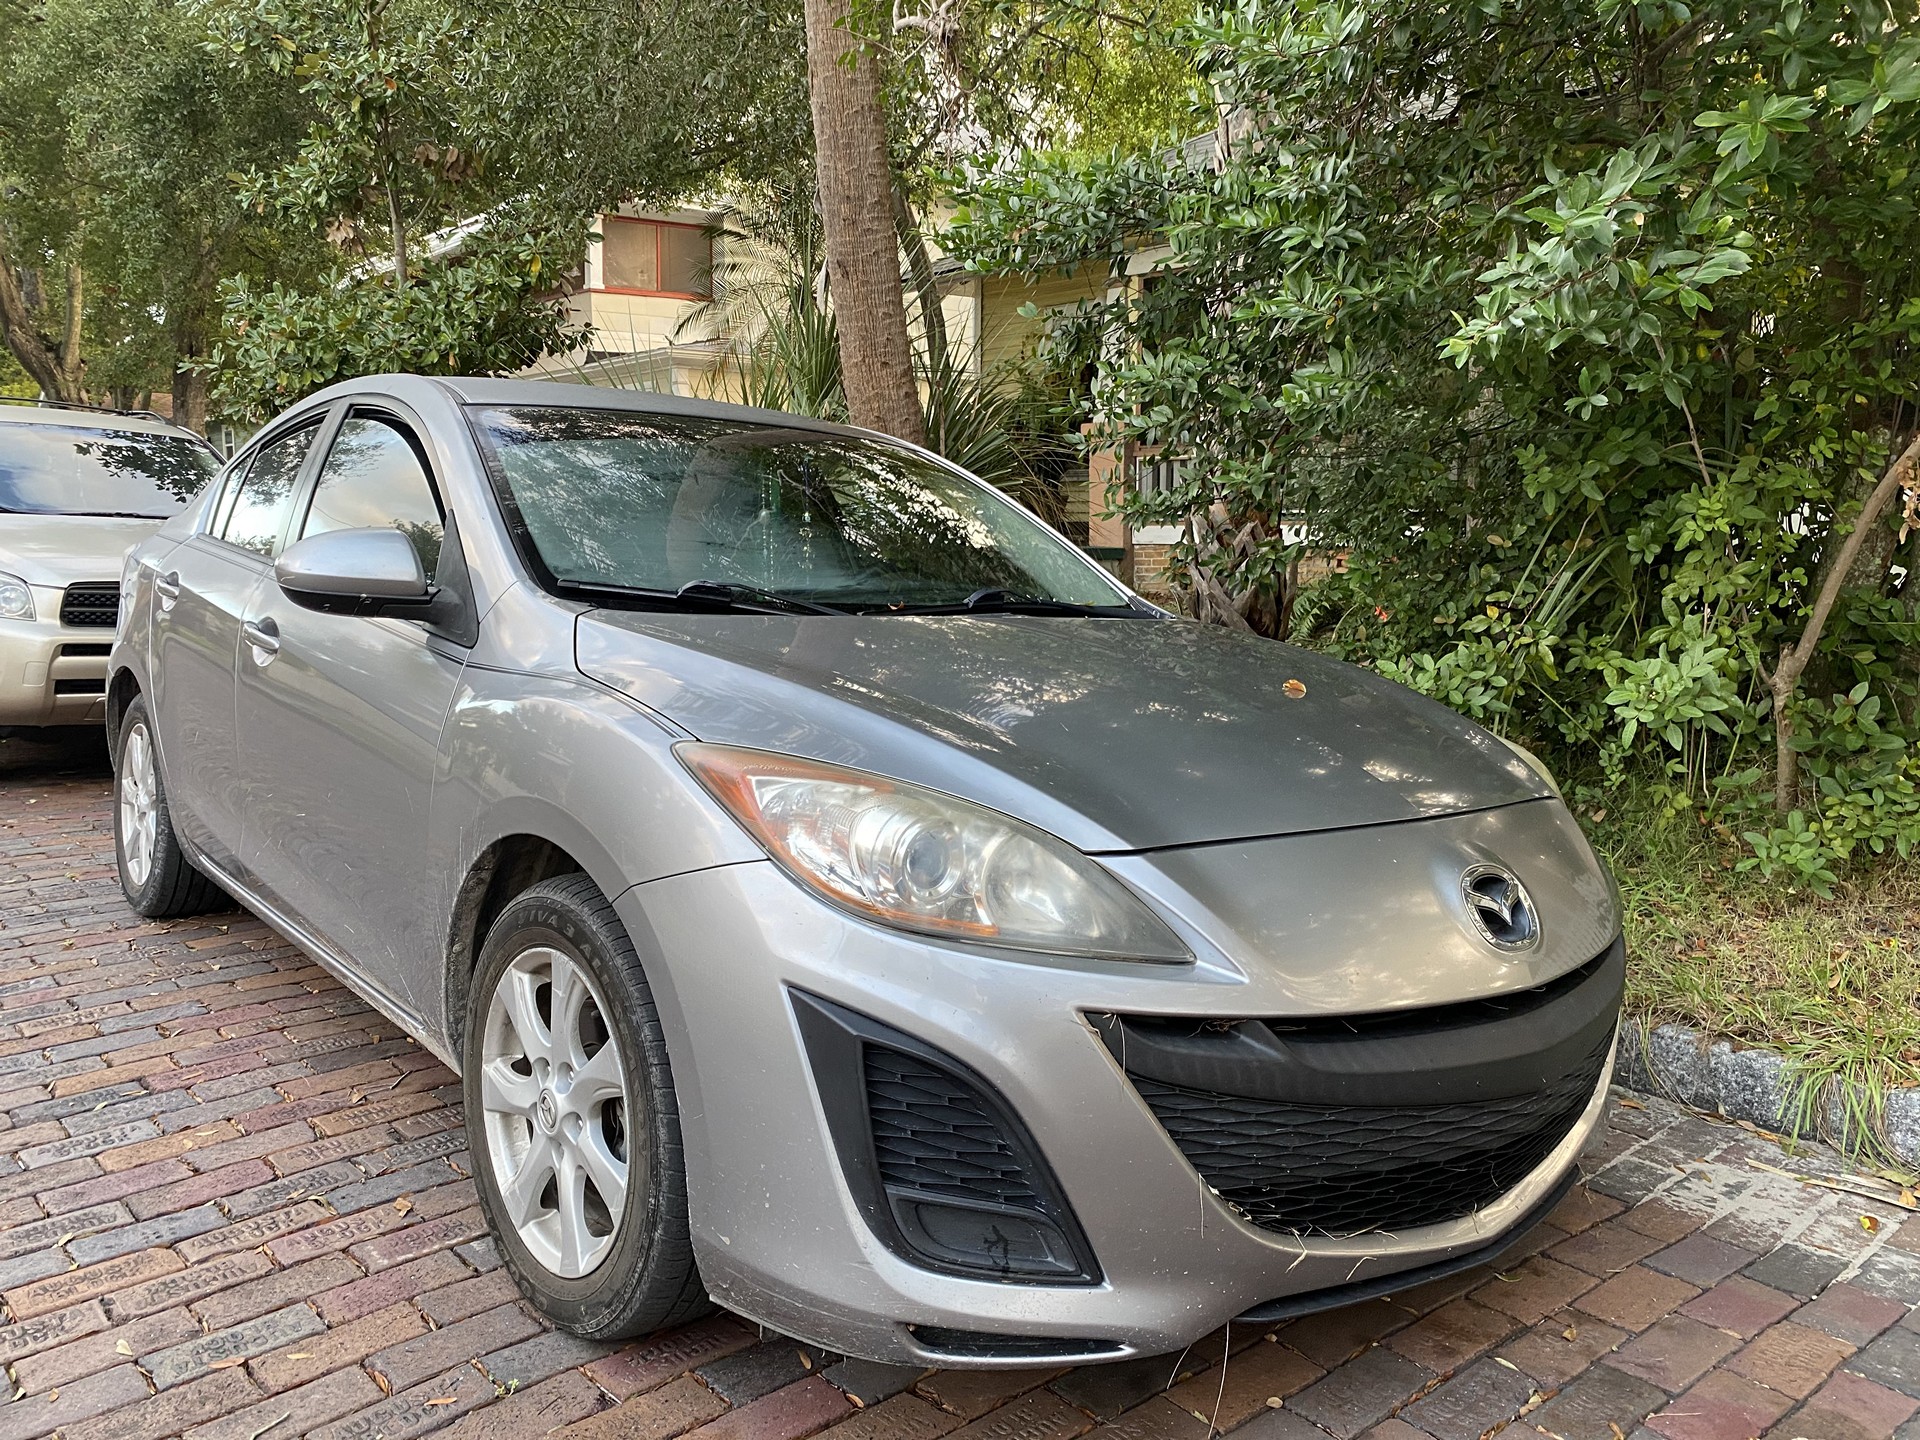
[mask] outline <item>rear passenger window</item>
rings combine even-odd
[[[317,427],[309,426],[265,445],[255,456],[235,495],[222,501],[224,513],[216,522],[212,532],[231,543],[271,559],[279,553],[294,499],[295,486],[306,455],[316,435]]]
[[[417,551],[425,575],[435,575],[443,537],[443,520],[425,464],[413,439],[395,422],[370,416],[350,415],[341,426],[319,475],[302,537],[335,530],[359,528],[395,528],[408,537]]]

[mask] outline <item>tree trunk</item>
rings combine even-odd
[[[1791,708],[1800,680],[1814,654],[1833,609],[1876,523],[1897,495],[1920,484],[1920,437],[1916,437],[1895,459],[1863,503],[1860,513],[1836,550],[1831,551],[1831,563],[1822,563],[1817,593],[1805,628],[1798,641],[1784,648],[1777,666],[1767,679],[1772,696],[1776,737],[1775,809],[1782,814],[1794,810],[1798,795],[1797,752],[1793,749]],[[1827,541],[1830,547],[1839,533],[1838,519]]]
[[[66,306],[57,335],[52,333],[46,306],[31,302],[5,245],[4,237],[0,237],[0,338],[48,399],[84,403],[82,343],[83,301],[83,274],[78,264],[66,267]]]
[[[941,376],[952,360],[941,297],[926,239],[914,217],[901,180],[896,177],[891,187],[895,226],[899,243],[906,258],[907,273],[913,287],[922,323],[925,362],[928,376]]]
[[[175,424],[205,435],[208,416],[208,385],[206,373],[198,367],[206,352],[205,326],[200,315],[189,310],[179,316],[174,328],[175,368],[171,382],[172,418]]]
[[[809,82],[824,239],[850,421],[916,443],[924,443],[925,429],[908,336],[892,195],[893,185],[876,57],[852,30],[850,0],[805,0]]]

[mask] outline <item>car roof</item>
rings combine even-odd
[[[108,430],[117,432],[165,435],[206,444],[204,438],[151,413],[118,411],[97,407],[73,406],[53,401],[25,401],[20,403],[0,403],[0,423]]]
[[[462,404],[567,407],[612,410],[760,424],[849,436],[871,437],[873,432],[793,413],[661,393],[580,383],[475,377],[435,377],[435,381]]]

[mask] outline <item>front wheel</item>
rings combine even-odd
[[[664,1038],[643,967],[611,905],[585,875],[569,875],[541,882],[510,903],[489,930],[474,977],[464,1049],[464,1092],[480,1199],[500,1240],[504,1261],[526,1297],[561,1327],[590,1338],[618,1340],[682,1322],[708,1308],[691,1247],[677,1108]]]
[[[144,698],[136,698],[129,706],[119,727],[115,757],[114,827],[117,867],[124,896],[135,911],[148,918],[169,918],[220,908],[226,897],[217,885],[193,867],[175,833],[154,741],[151,718]]]

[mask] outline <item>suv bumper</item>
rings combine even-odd
[[[41,618],[30,621],[0,619],[0,725],[19,726],[79,725],[102,722],[105,713],[104,692],[114,631],[101,627],[69,627],[58,622],[61,591],[34,587],[35,606]]]

